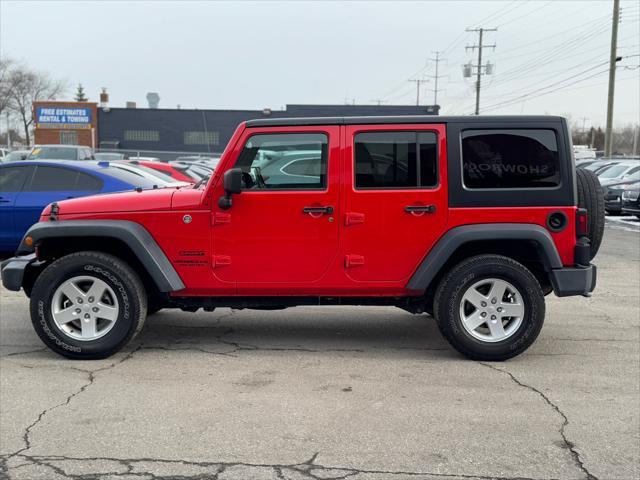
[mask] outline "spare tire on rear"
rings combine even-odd
[[[596,255],[600,247],[604,233],[605,213],[604,194],[598,178],[592,171],[581,168],[577,168],[576,173],[578,200],[578,207],[587,210],[588,222],[588,234],[590,241],[590,258],[593,259]]]

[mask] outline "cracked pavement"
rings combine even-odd
[[[640,477],[640,241],[639,233],[609,225],[598,257],[599,285],[593,298],[548,298],[547,319],[539,339],[523,356],[501,363],[466,361],[446,345],[429,316],[415,316],[393,308],[343,307],[300,308],[278,311],[162,312],[148,319],[143,331],[124,352],[102,361],[68,361],[46,350],[32,330],[25,295],[0,290],[0,479],[26,480],[197,479],[349,479],[353,480],[412,479],[636,479]]]

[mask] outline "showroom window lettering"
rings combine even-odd
[[[462,146],[464,185],[468,188],[476,189],[491,188],[533,188],[556,187],[560,184],[559,159],[556,137],[552,130],[517,130],[467,130],[462,133]]]

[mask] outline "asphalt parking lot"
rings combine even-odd
[[[599,285],[593,298],[548,298],[547,321],[537,342],[526,354],[505,363],[481,363],[464,360],[443,341],[431,319],[390,308],[301,308],[270,312],[222,310],[195,314],[165,311],[149,319],[142,333],[127,350],[106,361],[68,361],[44,349],[30,326],[25,295],[2,290],[0,300],[0,478],[17,479],[335,479],[369,480],[394,479],[638,479],[640,473],[640,229],[633,221],[609,221],[602,250],[598,256]]]

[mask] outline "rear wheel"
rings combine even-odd
[[[505,360],[524,352],[536,339],[543,325],[545,311],[544,294],[535,276],[525,267],[511,258],[495,255],[481,255],[469,258],[456,266],[443,278],[436,292],[434,306],[435,317],[439,328],[443,335],[456,350],[471,359],[495,361]]]
[[[99,252],[78,252],[58,259],[46,268],[36,279],[31,295],[30,304],[32,323],[41,340],[53,351],[67,357],[77,359],[95,359],[108,357],[122,348],[141,330],[146,316],[147,300],[143,285],[136,273],[119,258]]]
[[[595,257],[600,247],[604,235],[605,217],[605,210],[604,193],[598,178],[592,171],[584,169],[576,169],[576,174],[578,198],[578,207],[586,209],[588,218],[588,235],[590,240],[591,260]]]

